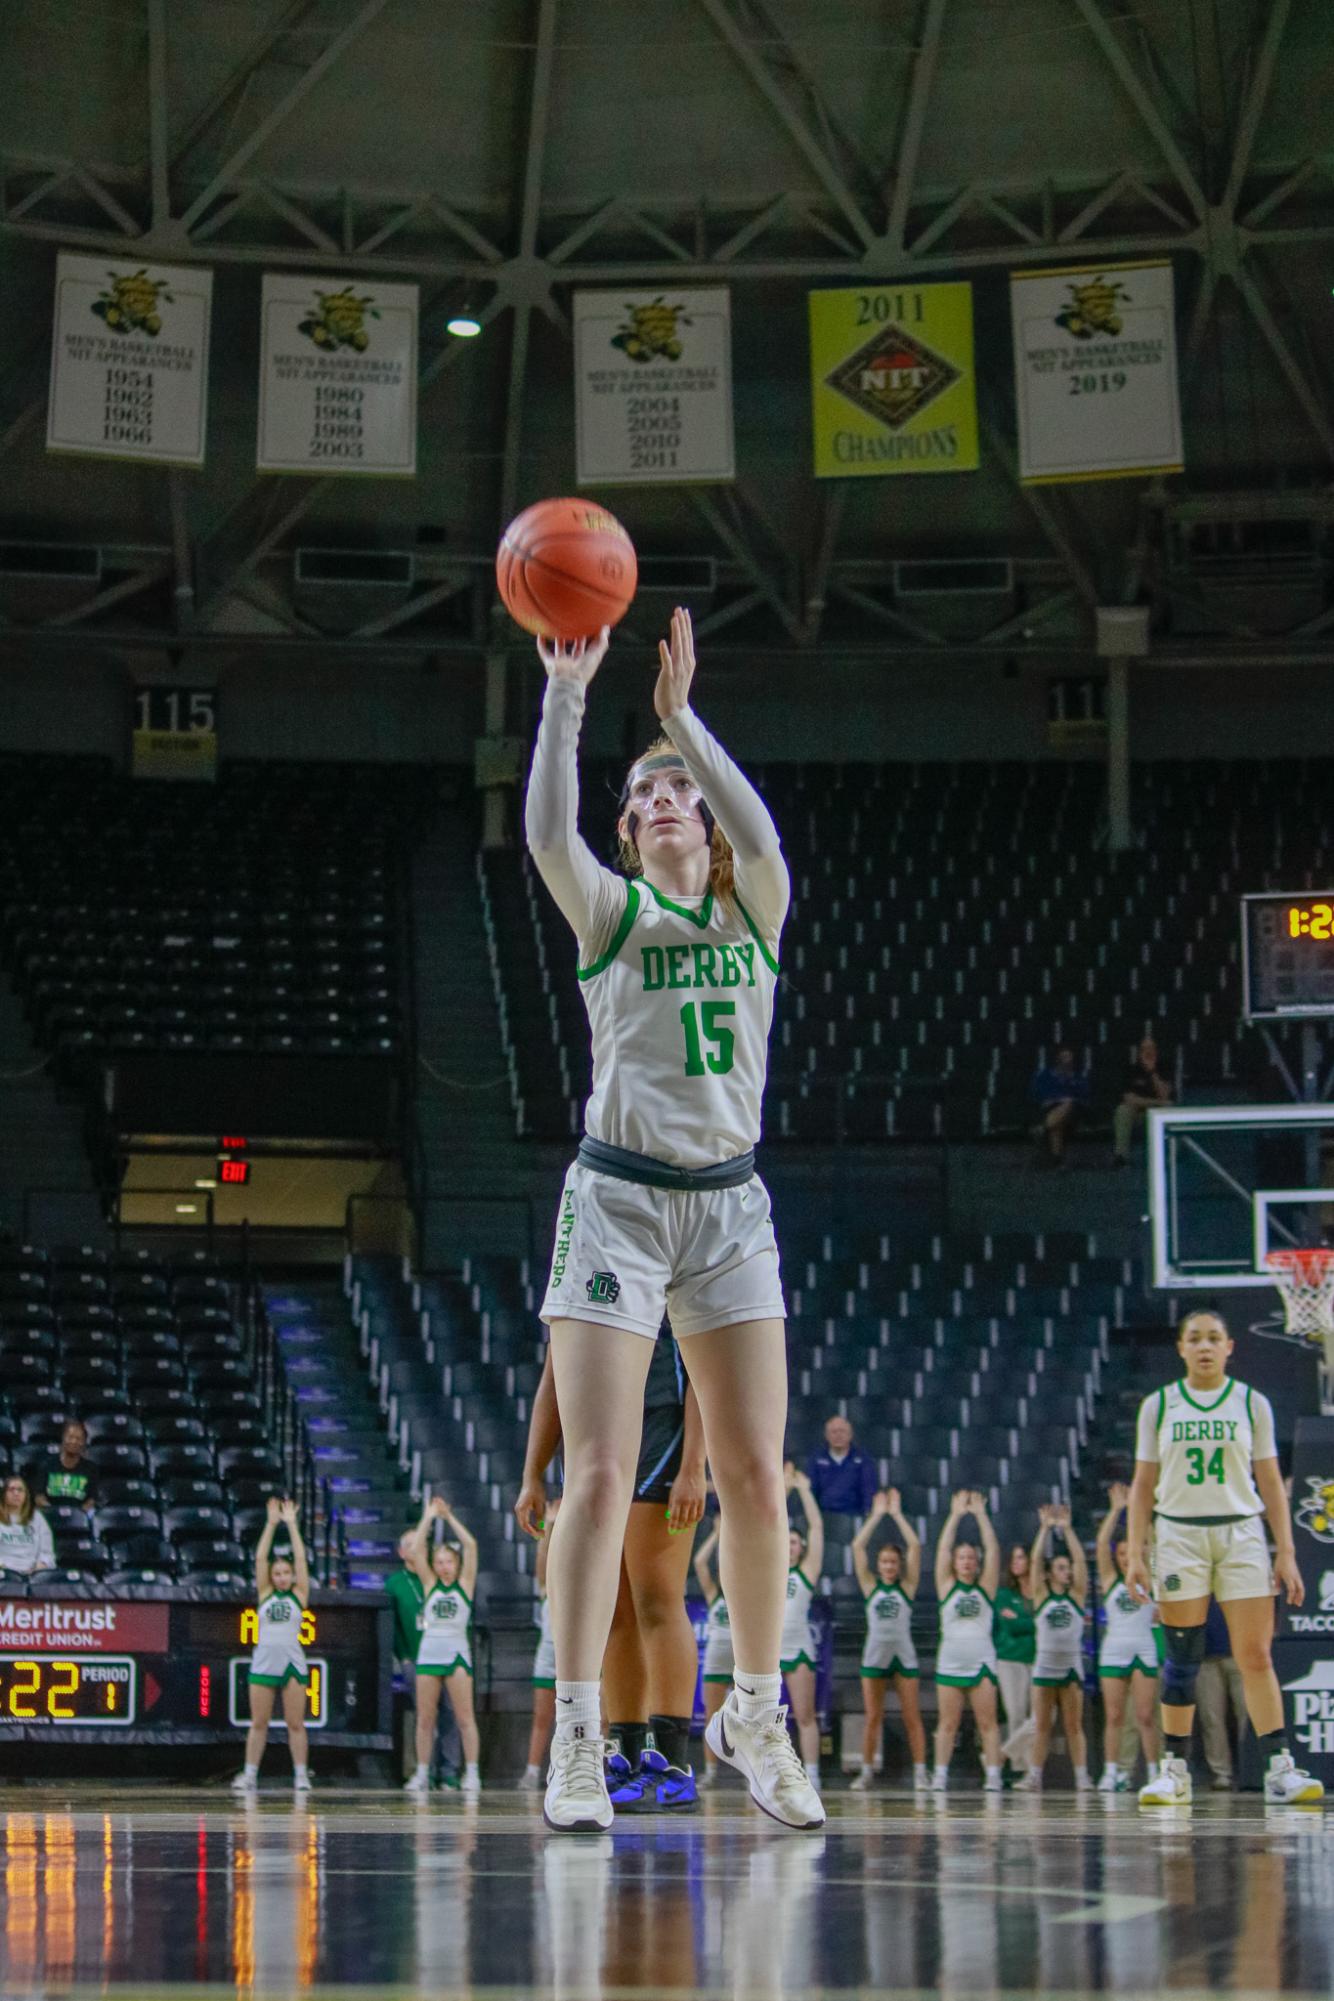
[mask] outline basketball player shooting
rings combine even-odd
[[[599,1678],[615,1600],[641,1431],[643,1386],[665,1306],[697,1395],[722,1513],[721,1570],[737,1660],[733,1690],[708,1727],[709,1748],[745,1774],[755,1803],[787,1827],[818,1828],[826,1816],[787,1734],[780,1696],[779,1653],[786,1587],[787,1519],[782,1469],[787,1393],[783,1298],[768,1196],[753,1167],[789,879],[776,830],[762,800],[688,706],[696,666],[690,616],[678,608],[661,651],[653,704],[665,731],[629,771],[617,826],[624,876],[600,865],[577,831],[577,742],[587,691],[607,652],[608,632],[573,644],[537,642],[548,678],[526,805],[526,836],[538,870],[579,941],[578,975],[592,1030],[593,1081],[578,1158],[566,1174],[542,1318],[548,1322],[566,1455],[566,1484],[548,1561],[557,1669],[557,1724],[543,1813],[553,1831],[598,1831],[614,1818],[603,1771]]]

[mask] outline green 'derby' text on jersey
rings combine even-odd
[[[604,950],[578,973],[591,1027],[593,1084],[584,1119],[590,1138],[692,1169],[745,1155],[760,1139],[762,1098],[778,968],[773,943],[763,938],[743,907],[708,894],[699,899],[675,902],[641,879],[628,883],[625,908]]]
[[[1173,1519],[1249,1517],[1263,1514],[1263,1504],[1254,1480],[1253,1461],[1277,1457],[1272,1408],[1265,1396],[1238,1381],[1228,1380],[1220,1390],[1193,1392],[1180,1381],[1144,1398],[1138,1418],[1136,1458],[1159,1465],[1154,1512]]]

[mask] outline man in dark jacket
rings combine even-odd
[[[808,1457],[807,1472],[816,1500],[823,1513],[863,1516],[868,1513],[879,1483],[876,1463],[855,1444],[852,1425],[845,1416],[834,1415],[824,1426],[825,1448]]]

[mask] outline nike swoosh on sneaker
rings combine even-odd
[[[734,1747],[728,1740],[724,1723],[720,1721],[719,1728],[720,1741],[725,1755],[730,1759],[734,1754]]]

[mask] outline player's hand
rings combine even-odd
[[[586,687],[592,680],[608,651],[610,640],[610,628],[604,625],[597,637],[569,642],[537,638],[537,651],[549,678],[573,680]]]
[[[1275,1555],[1273,1567],[1275,1590],[1283,1592],[1290,1607],[1299,1607],[1304,1603],[1305,1590],[1299,1567],[1294,1553],[1290,1551]]]
[[[667,1510],[667,1522],[669,1533],[675,1534],[695,1527],[703,1517],[705,1501],[704,1471],[687,1469],[684,1465],[671,1485]]]
[[[532,1539],[540,1541],[544,1532],[547,1503],[545,1488],[541,1480],[525,1478],[514,1506],[514,1515],[521,1530]]]
[[[892,1511],[892,1507],[897,1504],[897,1492],[891,1495],[881,1491],[877,1491],[873,1498],[870,1511],[871,1520],[879,1520]]]
[[[279,1506],[279,1519],[290,1526],[295,1526],[297,1522],[297,1511],[295,1502],[291,1499],[283,1499]]]
[[[275,1526],[281,1518],[281,1502],[278,1496],[269,1496],[266,1503],[266,1514],[268,1523]]]
[[[971,1512],[980,1519],[987,1514],[987,1503],[986,1496],[981,1491],[975,1490],[969,1494],[969,1507]]]
[[[654,709],[660,720],[665,720],[686,706],[696,666],[691,616],[689,612],[679,607],[671,615],[670,643],[660,640],[659,649],[660,668],[654,691]]]
[[[433,1495],[429,1503],[428,1512],[429,1516],[434,1519],[443,1519],[448,1513],[446,1503],[437,1495]]]
[[[1152,1591],[1148,1568],[1143,1556],[1130,1555],[1127,1560],[1124,1582],[1132,1597],[1139,1603],[1151,1602]]]

